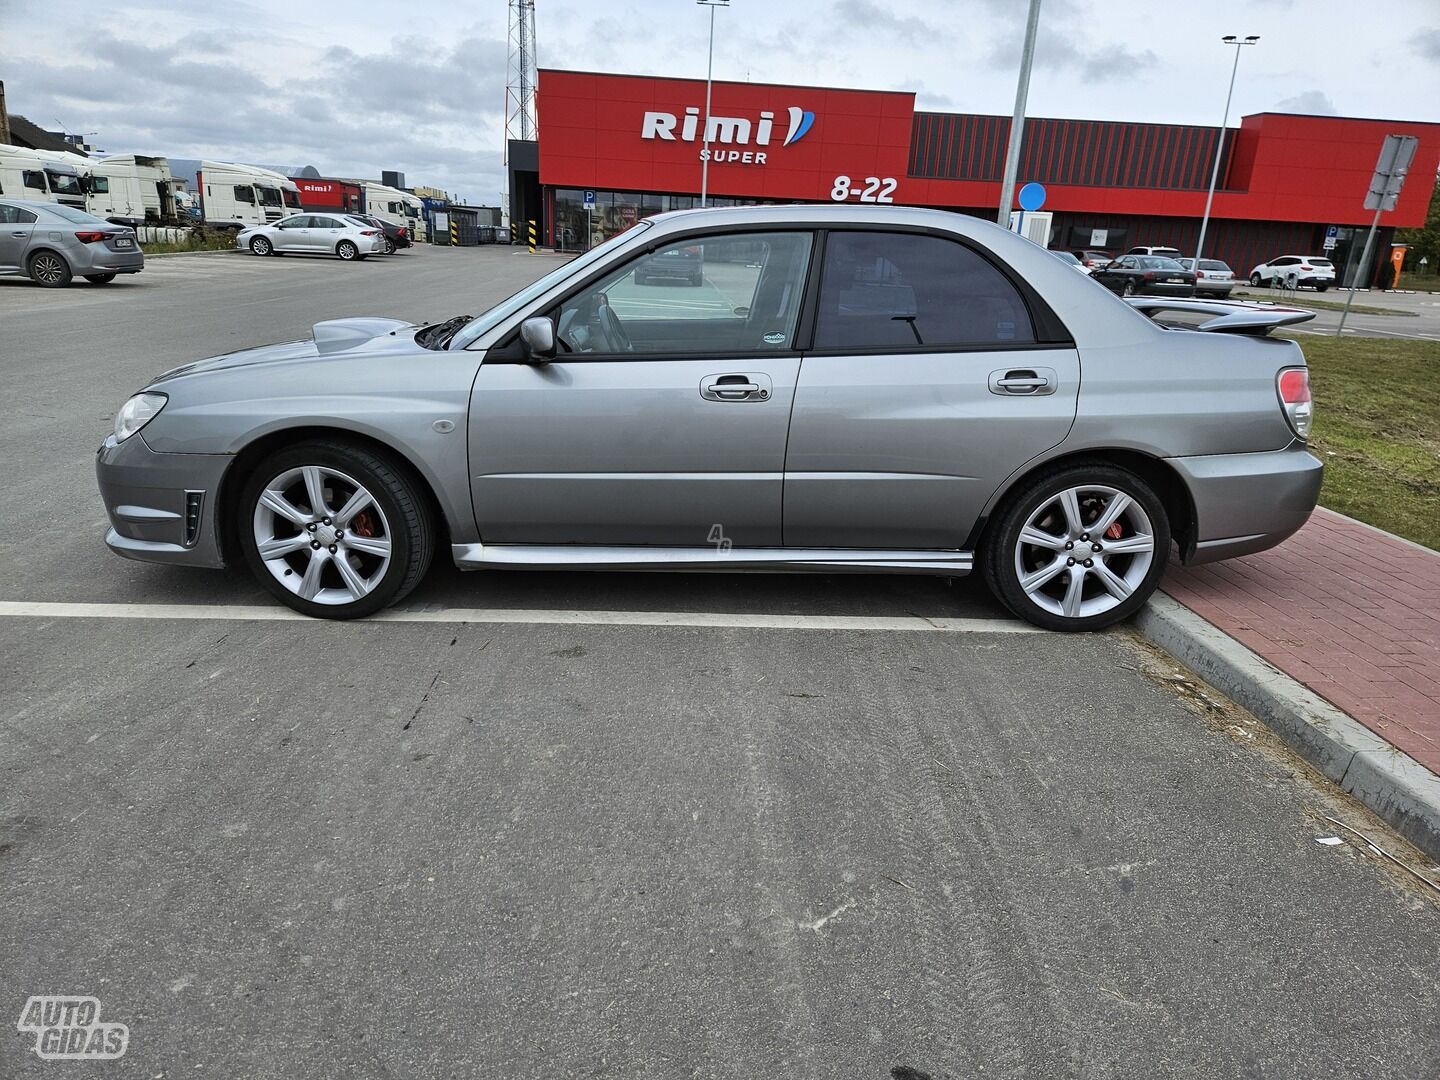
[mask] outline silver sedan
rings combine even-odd
[[[42,201],[0,199],[0,274],[22,274],[44,287],[65,287],[77,276],[96,284],[110,284],[118,275],[138,273],[144,269],[144,256],[133,228],[114,224],[66,205]]]
[[[1175,543],[1182,561],[1205,562],[1270,548],[1301,527],[1315,506],[1323,466],[1306,448],[1312,408],[1305,359],[1296,343],[1263,335],[1311,313],[1180,298],[1116,299],[1022,237],[973,217],[897,207],[778,206],[677,212],[645,220],[483,313],[421,327],[378,317],[317,323],[311,339],[210,357],[160,375],[123,406],[96,462],[115,553],[138,560],[213,568],[242,560],[280,601],[306,614],[343,619],[371,613],[404,597],[442,550],[460,567],[961,574],[978,571],[1002,602],[1023,618],[1053,629],[1096,629],[1133,614],[1156,587]],[[678,290],[660,273],[682,249],[702,268],[698,286]]]
[[[372,254],[384,253],[385,239],[382,230],[358,219],[338,214],[299,214],[286,217],[271,223],[247,227],[237,234],[236,246],[261,256],[282,253],[333,255],[345,261],[361,260]]]

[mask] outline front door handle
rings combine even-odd
[[[989,388],[992,393],[1011,396],[1042,396],[1054,394],[1057,386],[1057,378],[1054,369],[1046,368],[1029,368],[1027,369],[1004,369],[991,372],[988,381]]]
[[[732,402],[762,402],[771,398],[772,386],[770,378],[762,373],[747,372],[743,373],[730,373],[707,376],[700,382],[700,394],[705,400]]]

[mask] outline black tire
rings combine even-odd
[[[360,258],[359,248],[352,241],[346,240],[342,240],[337,244],[336,253],[339,258],[345,261],[354,261]]]
[[[273,244],[267,237],[261,236],[255,236],[249,243],[249,247],[252,253],[258,256],[267,256],[274,253],[274,248]]]
[[[1128,618],[1147,602],[1162,576],[1170,552],[1170,525],[1162,502],[1147,482],[1127,470],[1100,462],[1068,466],[1040,476],[1006,496],[987,531],[979,556],[980,570],[990,591],[1016,616],[1045,629],[1061,631],[1095,631]],[[1018,550],[1021,532],[1028,520],[1066,489],[1091,486],[1110,488],[1129,496],[1148,518],[1153,544],[1149,566],[1126,599],[1103,611],[1087,616],[1068,616],[1042,606],[1021,588]],[[1132,556],[1119,556],[1126,564],[1109,562],[1116,556],[1102,558],[1087,551],[1086,556],[1100,560],[1123,575]],[[1063,568],[1054,580],[1056,589],[1069,582],[1071,571]],[[1101,582],[1090,574],[1097,596]],[[1055,558],[1071,558],[1067,551],[1059,550]]]
[[[1329,286],[1326,284],[1320,284],[1316,286],[1316,290],[1321,293],[1326,292]]]
[[[117,275],[114,273],[105,273],[101,274],[84,275],[86,281],[96,284],[107,284],[113,281]]]
[[[388,255],[394,255],[397,249],[397,246],[394,240],[388,237],[386,237],[384,241],[383,254]]]
[[[1253,272],[1250,277],[1249,282],[1252,287],[1260,287],[1262,283],[1261,275],[1257,272]]]
[[[236,511],[235,524],[247,564],[258,581],[279,600],[298,612],[314,617],[341,620],[365,617],[402,599],[424,578],[434,553],[437,533],[428,498],[422,486],[406,466],[386,453],[338,439],[321,439],[285,448],[264,459],[246,480]],[[259,555],[253,521],[263,487],[285,471],[307,465],[316,465],[348,474],[369,491],[384,516],[391,545],[390,562],[379,582],[362,598],[344,604],[325,604],[306,600],[288,589],[271,572]]]
[[[68,286],[73,279],[73,272],[65,258],[57,252],[42,250],[32,255],[27,263],[27,274],[40,286],[50,288],[59,288]]]
[[[1121,291],[1123,296],[1131,296],[1135,295],[1136,289],[1135,282],[1132,280],[1126,280],[1123,285]]]

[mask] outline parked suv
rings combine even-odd
[[[95,284],[108,284],[119,274],[139,273],[144,267],[144,257],[132,227],[116,225],[64,204],[26,200],[0,200],[0,274],[26,275],[43,287],[64,287],[78,275]]]
[[[1285,255],[1256,266],[1249,277],[1250,284],[1254,286],[1282,284],[1293,277],[1297,285],[1313,287],[1322,292],[1335,282],[1335,267],[1328,258],[1316,256]]]

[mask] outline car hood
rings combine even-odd
[[[314,325],[311,338],[252,348],[210,357],[168,370],[152,381],[156,384],[183,377],[242,367],[280,364],[346,353],[368,354],[400,340],[413,347],[414,324],[395,319],[366,317],[325,321]]]

